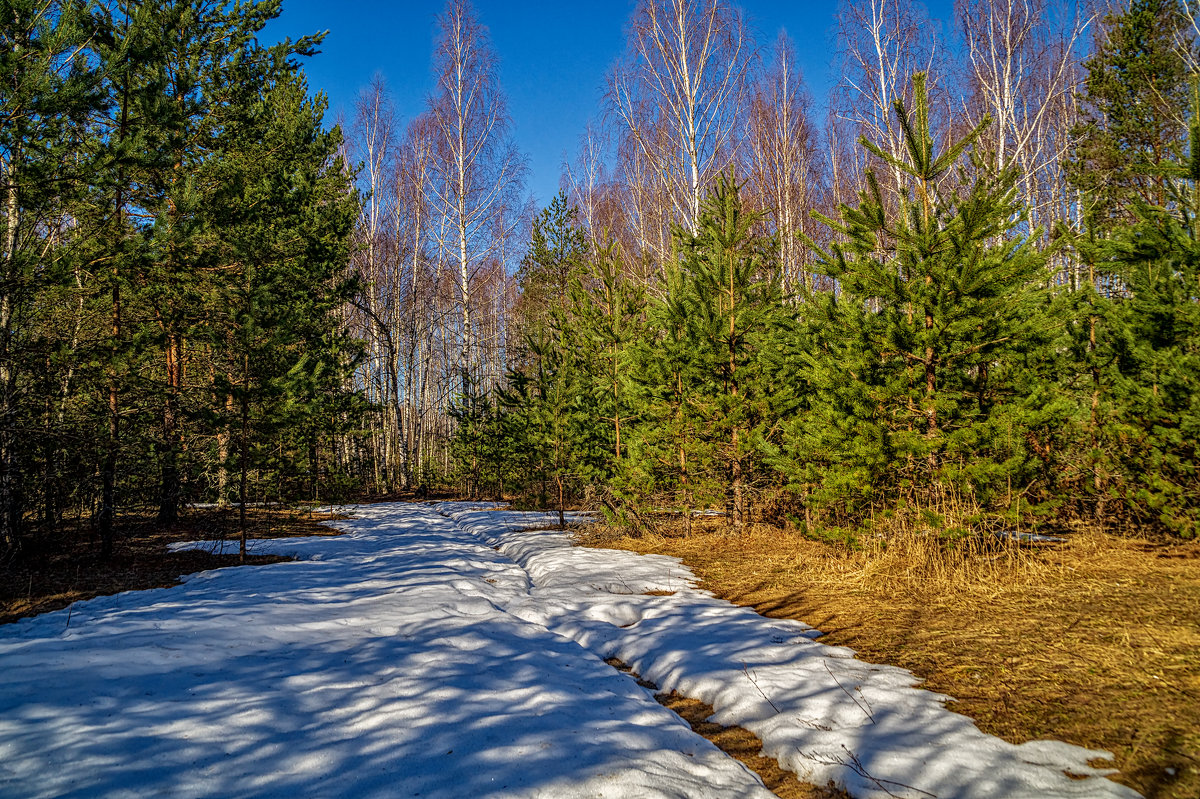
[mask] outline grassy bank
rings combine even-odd
[[[869,539],[859,548],[813,541],[793,532],[763,527],[732,535],[714,525],[694,531],[690,538],[666,533],[629,538],[618,530],[600,528],[584,532],[584,544],[679,556],[715,594],[772,616],[800,619],[826,632],[825,642],[854,648],[862,659],[902,666],[924,679],[924,687],[956,697],[953,709],[974,718],[981,729],[1014,742],[1049,737],[1111,752],[1121,773],[1114,778],[1153,798],[1186,799],[1200,795],[1200,544],[1112,537],[1092,530],[1078,530],[1064,543],[1034,548],[990,540],[950,549],[933,537],[912,532],[889,539]]]

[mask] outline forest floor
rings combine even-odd
[[[170,551],[169,545],[188,541],[234,539],[238,536],[238,509],[187,509],[175,525],[157,526],[152,513],[130,513],[119,519],[114,532],[114,551],[109,559],[101,559],[98,537],[88,528],[68,524],[54,534],[28,539],[18,557],[0,565],[0,624],[64,608],[76,601],[132,590],[140,590],[178,585],[182,575],[239,564],[238,554],[219,554],[202,550]],[[302,509],[254,508],[247,511],[247,533],[250,538],[263,539],[318,535],[334,535],[338,532],[320,523],[338,517]],[[247,565],[258,565],[287,559],[278,555],[250,555],[246,559]]]
[[[1034,551],[1013,549],[990,556],[988,568],[970,574],[914,573],[897,564],[772,528],[755,528],[744,534],[729,534],[714,524],[687,537],[665,533],[631,537],[597,526],[579,533],[586,545],[677,556],[701,578],[701,587],[735,603],[750,606],[766,616],[801,620],[826,633],[821,642],[851,648],[864,660],[901,666],[925,680],[924,688],[955,697],[951,708],[974,719],[982,730],[1014,743],[1048,737],[1113,753],[1121,774],[1114,778],[1152,799],[1188,799],[1200,795],[1200,544],[1116,537],[1084,529],[1069,536],[1067,543]]]
[[[853,658],[847,649],[812,641],[820,633],[800,621],[770,619],[696,589],[694,575],[674,558],[574,546],[569,535],[545,528],[551,514],[522,513],[477,503],[394,503],[350,508],[352,518],[332,522],[344,535],[256,539],[252,551],[290,561],[193,574],[173,588],[101,597],[0,627],[0,668],[8,681],[0,697],[0,795],[37,797],[158,795],[293,797],[297,795],[384,797],[397,795],[527,797],[767,797],[764,781],[780,796],[843,796],[839,791],[791,785],[780,771],[762,781],[692,731],[729,739],[752,759],[763,754],[814,785],[838,785],[857,797],[1134,798],[1134,791],[1107,780],[1102,753],[1052,741],[1014,745],[980,732],[970,720],[943,707],[945,697],[913,687],[910,672]],[[227,540],[192,544],[208,552],[237,549]]]

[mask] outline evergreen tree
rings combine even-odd
[[[700,384],[695,408],[714,447],[719,470],[729,483],[728,501],[733,527],[741,528],[748,519],[746,488],[758,457],[757,436],[761,434],[767,396],[759,353],[771,346],[770,337],[782,302],[773,256],[775,245],[752,232],[761,215],[745,210],[733,179],[723,175],[718,178],[702,208],[695,235],[679,231],[684,297],[677,309],[686,311],[688,332],[699,367]]]
[[[560,192],[534,220],[529,248],[522,260],[517,276],[520,295],[517,301],[518,337],[537,337],[557,322],[571,303],[572,284],[580,278],[588,257],[587,238],[578,221],[578,210],[569,204],[564,193]]]
[[[96,75],[88,65],[85,47],[95,27],[84,3],[6,0],[0,4],[0,146],[0,414],[0,548],[16,549],[23,512],[21,495],[31,453],[20,446],[15,431],[36,427],[33,418],[21,415],[43,405],[27,393],[34,389],[29,380],[38,372],[47,377],[46,359],[53,359],[54,341],[37,335],[34,314],[47,310],[36,303],[42,292],[66,285],[71,271],[65,267],[71,214],[89,176],[91,165],[80,158],[89,116],[102,105]],[[60,438],[49,445],[51,451],[64,444]]]
[[[570,352],[562,346],[560,337],[550,337],[544,332],[536,338],[530,338],[527,343],[532,363],[527,369],[510,372],[507,389],[501,392],[500,402],[517,420],[509,419],[508,432],[519,429],[524,444],[537,464],[537,471],[553,482],[560,527],[565,527],[565,508],[569,484],[580,476],[581,442],[593,431],[595,418],[587,411],[586,396],[580,385],[581,373]]]
[[[1129,221],[1133,199],[1162,208],[1169,201],[1169,177],[1163,166],[1180,161],[1188,104],[1188,55],[1193,41],[1179,0],[1132,0],[1126,10],[1106,16],[1095,53],[1086,62],[1083,121],[1071,132],[1076,143],[1073,158],[1064,165],[1070,181],[1084,193],[1085,215],[1092,225],[1106,230],[1113,220]]]
[[[644,319],[645,296],[643,289],[624,277],[620,247],[613,241],[590,258],[583,273],[572,276],[569,294],[569,306],[557,324],[561,327],[561,336],[581,371],[579,386],[581,401],[590,405],[595,422],[590,440],[577,442],[587,450],[577,454],[588,473],[584,476],[607,485],[618,472],[627,453],[633,410],[631,406],[631,348],[646,333]]]
[[[1023,210],[1014,190],[1013,170],[993,171],[977,152],[969,172],[959,166],[988,121],[939,152],[934,146],[923,74],[915,77],[912,113],[899,101],[894,109],[907,146],[903,157],[897,159],[870,142],[862,142],[872,154],[909,177],[909,187],[890,208],[872,174],[856,208],[841,207],[841,223],[830,223],[844,240],[820,254],[822,272],[838,282],[838,292],[813,298],[808,305],[807,364],[802,377],[814,391],[808,414],[790,423],[788,438],[794,461],[820,464],[821,500],[845,504],[853,513],[905,500],[936,511],[957,500],[1005,509],[1013,480],[1019,486],[1031,457],[1024,444],[1031,418],[1029,358],[1042,348],[1048,277],[1045,254],[1033,249],[1038,233],[1020,235]]]
[[[722,502],[725,496],[724,485],[716,479],[713,447],[698,409],[704,404],[705,376],[695,348],[689,320],[690,308],[685,278],[678,266],[668,266],[664,296],[649,301],[647,308],[649,334],[637,341],[631,351],[633,407],[638,419],[629,448],[629,461],[622,470],[616,492],[623,503],[621,510],[637,528],[646,506],[673,505],[683,517],[689,534],[693,510]]]
[[[224,356],[216,381],[217,397],[228,397],[237,419],[228,421],[236,431],[243,558],[245,554],[245,508],[248,470],[263,462],[264,453],[253,446],[272,441],[305,416],[308,404],[315,402],[322,375],[345,373],[347,347],[334,315],[356,290],[347,273],[350,237],[358,202],[339,160],[340,132],[323,130],[324,98],[308,99],[307,88],[291,60],[292,46],[277,46],[237,65],[245,72],[237,83],[244,95],[231,104],[228,120],[218,139],[223,157],[206,165],[205,175],[217,188],[219,213],[213,218],[224,246],[222,281],[214,287],[207,317],[225,324],[210,324],[214,350]],[[275,467],[290,468],[290,458]]]
[[[753,233],[759,216],[744,209],[735,182],[721,175],[704,202],[696,233],[675,231],[680,260],[667,266],[665,292],[646,306],[649,329],[630,351],[633,376],[630,407],[638,421],[629,448],[632,462],[625,468],[618,489],[633,514],[646,502],[671,501],[684,516],[689,531],[693,510],[718,504],[727,508],[732,526],[741,527],[749,518],[748,488],[757,472],[767,393],[760,357],[769,342],[781,305],[770,242]]]
[[[1101,452],[1108,470],[1095,486],[1099,503],[1107,493],[1115,494],[1139,519],[1151,521],[1176,534],[1192,537],[1200,531],[1200,476],[1197,472],[1197,435],[1200,431],[1200,307],[1196,301],[1200,275],[1200,90],[1194,82],[1187,140],[1188,156],[1177,163],[1161,164],[1156,168],[1168,192],[1166,205],[1157,206],[1132,197],[1126,207],[1133,221],[1082,249],[1098,263],[1101,274],[1121,290],[1115,298],[1095,300],[1104,323],[1098,344],[1112,355],[1095,364],[1097,390],[1092,401],[1094,450]]]
[[[1188,73],[1194,44],[1179,0],[1134,0],[1126,11],[1108,16],[1100,47],[1089,61],[1084,99],[1089,116],[1077,132],[1080,142],[1066,168],[1085,199],[1084,229],[1074,240],[1089,279],[1072,303],[1068,342],[1074,360],[1065,368],[1064,386],[1079,405],[1079,443],[1074,470],[1088,478],[1081,487],[1093,501],[1093,515],[1102,522],[1110,518],[1105,500],[1115,498],[1119,506],[1180,535],[1194,535],[1198,528],[1194,396],[1197,383],[1196,252],[1196,151],[1200,143],[1194,80]]]

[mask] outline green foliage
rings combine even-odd
[[[924,77],[914,78],[914,109],[897,102],[896,115],[908,148],[904,158],[894,158],[867,141],[865,147],[908,178],[900,196],[888,203],[872,175],[856,209],[843,205],[840,222],[830,222],[844,239],[821,254],[820,272],[837,281],[838,291],[808,298],[792,352],[797,371],[812,393],[803,416],[786,420],[786,460],[777,461],[795,487],[812,484],[816,501],[854,515],[903,501],[934,509],[950,502],[1006,510],[1014,487],[1023,486],[1030,456],[1023,443],[1038,411],[1037,380],[1031,369],[1044,342],[1047,302],[1046,254],[1033,249],[1036,237],[1017,234],[1023,215],[1012,170],[994,170],[975,152],[969,171],[961,164],[986,122],[939,152],[929,126]]]
[[[1081,401],[1078,470],[1097,517],[1105,518],[1108,498],[1135,519],[1190,538],[1200,532],[1200,488],[1195,441],[1200,422],[1196,398],[1200,379],[1200,313],[1197,309],[1198,266],[1197,231],[1200,193],[1200,98],[1187,66],[1192,41],[1178,2],[1136,0],[1126,12],[1106,18],[1105,41],[1088,63],[1087,102],[1091,111],[1068,171],[1087,200],[1086,229],[1075,237],[1075,245],[1089,268],[1090,284],[1081,288],[1070,326],[1076,367],[1063,381]]]
[[[672,286],[675,295],[667,310],[686,335],[691,361],[688,416],[694,419],[712,455],[709,478],[729,483],[727,504],[735,527],[743,525],[748,519],[747,492],[759,468],[759,442],[770,423],[765,411],[770,394],[760,355],[772,348],[782,302],[773,242],[752,232],[761,215],[746,210],[733,179],[720,175],[702,207],[696,234],[677,231],[681,259],[679,280]]]
[[[645,297],[643,289],[622,274],[623,266],[620,247],[611,242],[591,258],[582,271],[572,277],[569,292],[569,304],[556,323],[560,339],[579,372],[577,377],[580,402],[592,419],[590,435],[577,437],[581,477],[590,482],[607,483],[623,471],[628,452],[631,424],[636,418],[632,400],[632,349],[645,335],[644,313]]]
[[[324,100],[309,100],[297,57],[311,55],[319,36],[265,47],[258,40],[266,23],[279,14],[279,0],[231,4],[118,2],[103,7],[65,1],[52,3],[6,2],[0,12],[4,40],[16,46],[0,54],[8,76],[0,100],[0,142],[7,195],[0,216],[14,235],[5,245],[2,301],[4,416],[0,429],[0,504],[8,524],[2,543],[15,547],[17,522],[53,528],[68,505],[85,514],[95,508],[102,542],[109,544],[116,507],[157,498],[162,521],[171,521],[187,498],[227,497],[225,481],[231,469],[251,470],[276,492],[314,491],[321,453],[333,431],[349,429],[362,408],[349,388],[348,370],[359,353],[339,318],[353,287],[346,272],[357,199],[340,157],[340,133],[323,127]],[[19,445],[10,438],[17,425],[37,432]],[[22,505],[36,498],[37,516]]]
[[[1084,119],[1071,133],[1076,143],[1073,156],[1064,166],[1069,178],[1085,195],[1085,212],[1094,225],[1104,226],[1114,220],[1129,221],[1133,200],[1162,207],[1168,200],[1167,164],[1180,162],[1184,152],[1187,109],[1189,105],[1187,57],[1193,41],[1179,0],[1133,0],[1125,11],[1106,16],[1095,54],[1086,62]]]
[[[529,249],[521,262],[517,277],[521,293],[517,306],[520,334],[524,336],[535,336],[555,323],[556,316],[559,320],[569,303],[572,285],[578,280],[587,257],[586,233],[578,225],[578,210],[568,204],[565,194],[561,192],[534,219]]]

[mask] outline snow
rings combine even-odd
[[[573,547],[562,532],[526,530],[557,518],[466,503],[360,506],[351,520],[334,522],[346,535],[253,542],[254,552],[295,555],[299,561],[194,574],[179,587],[107,596],[0,628],[0,797],[128,797],[156,795],[207,797],[770,797],[756,777],[708,743],[602,658],[618,656],[645,678],[713,705],[719,723],[744,725],[763,738],[765,751],[812,782],[836,781],[861,797],[1136,797],[1086,764],[1101,754],[1050,741],[1014,746],[980,733],[971,721],[944,708],[944,697],[916,688],[908,671],[858,662],[850,651],[816,643],[817,631],[799,622],[766,619],[694,588],[694,577],[674,558]]]

